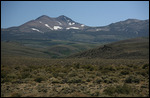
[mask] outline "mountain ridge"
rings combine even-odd
[[[82,24],[76,22],[71,19],[66,17],[67,16],[62,15],[58,17],[52,18],[48,16],[44,15],[43,15],[33,20],[31,20],[17,27],[13,27],[6,29],[1,29],[1,44],[2,42],[6,43],[2,45],[8,45],[9,41],[12,45],[13,43],[10,42],[16,42],[21,44],[24,46],[29,47],[24,50],[23,48],[21,52],[22,53],[27,52],[32,53],[32,51],[28,51],[28,49],[33,48],[38,51],[34,53],[41,53],[42,56],[46,55],[49,57],[55,58],[66,57],[75,53],[87,50],[87,49],[91,49],[98,46],[99,45],[103,45],[105,44],[133,38],[140,37],[148,37],[149,35],[149,20],[128,19],[124,21],[120,21],[106,26],[98,27],[92,27],[84,26],[80,29],[76,29],[76,28],[81,27]],[[102,52],[108,49],[109,50],[113,52],[107,45],[100,49]],[[17,45],[16,50],[20,50],[21,49],[17,49],[21,46]],[[20,53],[19,52],[15,52],[16,54],[20,55]],[[15,50],[10,50],[13,54]],[[136,55],[137,51],[132,55]],[[5,48],[4,50],[8,50],[10,49]],[[116,54],[117,53],[119,51],[115,50]],[[123,56],[128,54],[124,53],[126,54],[122,54]],[[3,53],[7,53],[6,51]],[[75,28],[70,28],[73,27]],[[63,28],[65,29],[60,29]]]
[[[32,21],[34,21],[42,19],[47,19],[45,18],[49,19],[53,19],[53,20],[66,18],[74,22],[76,21],[74,21],[70,18],[64,15],[61,15],[57,17],[50,17],[46,15],[42,15],[38,17],[39,18],[33,19],[31,20],[25,23],[24,23],[21,25],[19,26],[23,26],[22,25]],[[136,22],[143,21],[148,21],[149,23],[149,19],[144,20],[136,19],[131,18],[133,19],[130,18],[128,19],[121,21],[113,23],[111,23],[107,25],[105,26],[107,26],[117,23],[124,22],[131,21],[134,22],[132,21]],[[104,26],[87,26],[90,27],[96,28],[101,27],[106,27]],[[8,29],[13,27],[8,27],[10,28],[0,28],[3,29]],[[15,27],[20,27],[18,26],[12,26]]]
[[[76,22],[70,18],[66,16],[63,15],[56,17],[53,18],[45,15],[43,15],[33,20],[31,20],[17,27],[12,27],[5,29],[1,29],[2,34],[1,32],[2,39],[0,40],[7,40],[34,39],[49,39],[66,40],[73,41],[92,42],[109,42],[122,40],[130,38],[140,37],[144,37],[149,36],[149,18],[148,20],[128,19],[124,21],[121,21],[107,25],[108,26],[93,27],[87,26],[83,24]]]

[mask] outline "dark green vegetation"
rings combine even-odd
[[[149,39],[148,37],[142,38],[137,38],[125,40],[121,41],[108,44],[104,45],[103,45],[100,47],[83,52],[70,56],[70,57],[77,58],[97,58],[114,59],[122,59],[120,58],[125,59],[145,59],[149,58]]]
[[[16,97],[63,97],[61,96],[68,97],[106,97],[149,97],[149,59],[92,59],[50,59],[42,58],[22,57],[18,56],[14,57],[7,57],[3,56],[1,59],[1,97],[7,97],[5,96]]]

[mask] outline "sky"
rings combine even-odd
[[[64,15],[70,18],[75,21],[88,26],[105,26],[116,22],[123,21],[127,19],[137,19],[144,20],[149,19],[149,1],[1,1],[1,28],[6,28],[14,26],[18,26],[23,24],[31,20],[33,20],[43,15],[46,15],[50,17],[57,17],[61,15]]]

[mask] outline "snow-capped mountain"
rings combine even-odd
[[[93,27],[87,26],[83,24],[76,22],[69,18],[63,15],[60,16],[55,18],[52,18],[45,15],[42,15],[36,19],[25,23],[17,27],[12,27],[4,29],[1,29],[1,40],[15,40],[20,39],[18,40],[25,39],[49,39],[68,40],[75,41],[94,42],[99,42],[106,41],[104,42],[112,41],[116,41],[125,39],[129,38],[142,37],[149,36],[149,19],[145,20],[131,19],[127,19],[127,20],[114,23],[112,23],[109,25],[105,26]]]
[[[36,32],[34,31],[42,33],[51,31],[62,30],[76,29],[77,30],[83,30],[83,29],[88,26],[86,26],[83,24],[78,23],[67,17],[63,15],[60,16],[55,18],[52,18],[45,15],[43,15],[34,20],[32,20],[20,26],[19,27],[19,31],[24,32]]]

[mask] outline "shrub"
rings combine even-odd
[[[141,80],[133,76],[130,76],[125,79],[125,83],[139,83],[140,81]]]
[[[99,65],[98,70],[102,70],[104,66],[100,66]]]
[[[38,92],[42,92],[47,93],[47,89],[45,88],[41,89],[39,89]]]
[[[56,78],[55,77],[52,81],[52,83],[61,83],[61,80],[59,80]]]
[[[140,73],[142,76],[147,77],[149,76],[149,70],[141,70]]]
[[[98,80],[97,78],[95,82],[98,84],[100,84],[103,80],[100,78],[98,78]]]
[[[76,77],[72,78],[69,78],[69,80],[67,80],[67,83],[81,83],[82,81],[80,78]]]
[[[66,94],[71,93],[74,91],[74,90],[68,87],[64,87],[63,89],[62,87],[62,93]]]
[[[10,97],[21,97],[21,94],[14,92],[16,93],[12,93]]]
[[[71,73],[70,72],[68,76],[70,77],[74,77],[78,75],[77,74],[76,72],[72,72]]]
[[[109,78],[106,78],[105,80],[104,78],[104,83],[108,83],[107,84],[114,82]]]
[[[110,86],[112,87],[107,87],[104,91],[104,93],[108,95],[112,95],[116,93],[119,94],[128,94],[132,92],[132,89],[128,86],[125,84],[123,85],[119,85],[115,87]]]
[[[142,69],[145,69],[149,67],[149,64],[144,64],[142,67]]]
[[[31,76],[29,72],[23,72],[21,75],[22,80],[23,79],[27,78],[31,78]]]
[[[116,70],[114,66],[105,66],[104,70],[115,71]]]
[[[7,76],[7,72],[1,71],[1,78],[5,78]]]
[[[80,68],[80,64],[79,63],[75,63],[77,64],[74,64],[75,68],[79,69]]]
[[[109,95],[113,95],[115,92],[115,87],[107,87],[104,91],[105,94]]]
[[[102,73],[98,72],[97,71],[96,76],[100,76],[101,74]]]
[[[128,87],[125,83],[122,87],[121,85],[116,86],[116,87],[115,91],[119,94],[128,94],[133,91],[132,90],[129,86]]]
[[[28,68],[24,68],[23,71],[24,72],[31,72],[32,70],[33,69],[26,67]]]
[[[93,71],[94,69],[95,68],[91,65],[84,65],[81,67],[90,71]]]
[[[141,88],[148,88],[148,85],[143,84],[142,86],[141,84]]]
[[[41,81],[42,81],[46,80],[42,77],[36,77],[34,81],[41,83]]]
[[[59,73],[58,72],[54,72],[52,73],[53,77],[57,78],[59,75]]]
[[[58,73],[58,76],[62,78],[65,78],[66,74],[64,73]]]
[[[120,72],[121,75],[125,75],[129,74],[129,71],[125,70],[124,70]]]
[[[92,80],[88,78],[86,81],[86,82],[90,82]]]
[[[16,70],[20,70],[20,66],[16,66],[15,68]]]
[[[91,96],[99,96],[99,92],[97,91],[93,93],[92,92]]]
[[[1,83],[10,82],[12,81],[12,79],[7,77],[6,78],[2,78],[1,81]]]
[[[16,80],[17,76],[16,74],[6,74],[8,75],[4,77],[4,75],[2,79],[1,77],[1,82],[3,83],[7,82],[11,82],[15,80]]]

